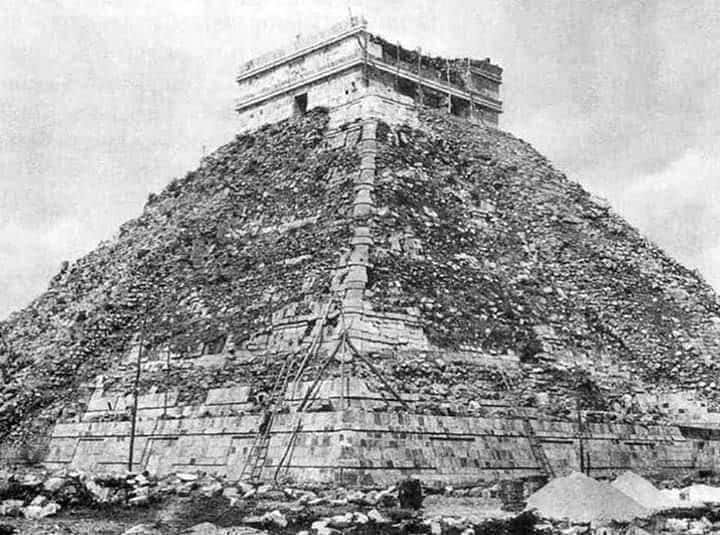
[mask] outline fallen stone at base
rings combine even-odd
[[[60,510],[60,506],[54,502],[49,502],[44,505],[30,505],[26,507],[22,510],[24,516],[29,519],[40,519],[48,517],[56,514]]]

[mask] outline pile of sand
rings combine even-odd
[[[681,490],[681,493],[686,495],[690,502],[713,503],[720,503],[720,488],[716,487],[712,487],[704,484],[696,484],[686,487]]]
[[[657,510],[669,509],[682,506],[688,503],[682,504],[679,499],[674,499],[670,496],[656,488],[651,482],[641,476],[630,471],[627,471],[613,481],[612,486],[648,509]]]
[[[535,509],[542,517],[557,519],[566,519],[573,522],[608,522],[613,520],[623,522],[627,522],[637,517],[643,517],[649,515],[651,511],[606,482],[597,481],[580,473],[574,472],[568,476],[554,479],[528,498],[527,509]]]
[[[675,503],[675,506],[684,508],[701,507],[705,506],[704,502],[696,500],[691,500],[688,494],[688,492],[682,489],[663,489],[659,491],[665,498]]]

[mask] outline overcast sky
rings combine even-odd
[[[408,47],[439,55],[490,57],[504,68],[502,127],[532,143],[571,178],[605,198],[623,215],[663,247],[720,289],[720,60],[720,2],[696,0],[619,1],[559,0],[254,1],[240,0],[59,1],[3,0],[0,12],[0,319],[44,290],[63,260],[74,260],[112,236],[122,222],[139,214],[148,195],[196,166],[202,154],[231,139],[238,126],[233,113],[234,75],[240,62],[284,44],[297,35],[323,29],[352,13],[366,15],[371,29]]]

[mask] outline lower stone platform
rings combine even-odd
[[[384,485],[410,475],[416,476],[428,484],[471,485],[479,482],[545,475],[521,418],[497,418],[414,414],[395,407],[382,411],[352,407],[328,412],[280,413],[274,420],[263,478],[288,477],[298,484]],[[678,427],[611,424],[586,424],[581,440],[576,424],[534,418],[531,422],[532,429],[557,475],[580,469],[581,445],[593,476],[609,475],[630,469],[640,473],[679,473],[716,467],[720,458],[720,440],[686,439]],[[260,414],[217,416],[172,419],[146,419],[138,422],[134,448],[135,469],[145,469],[157,474],[180,471],[199,470],[227,476],[231,480],[239,478],[257,431]],[[54,429],[46,462],[49,468],[71,468],[102,471],[127,469],[130,438],[130,422],[83,422],[58,424]]]

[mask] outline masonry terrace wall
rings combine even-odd
[[[343,411],[279,414],[274,424],[264,476],[271,479],[276,472],[303,484],[338,483],[353,485],[383,485],[412,474],[429,483],[464,485],[543,474],[519,419],[505,419],[431,416],[394,412],[371,412],[361,409],[348,409]],[[146,420],[139,423],[134,456],[140,466],[157,473],[184,470],[202,470],[238,479],[258,426],[258,415],[235,417],[193,418],[178,420]],[[720,450],[715,442],[687,440],[673,427],[614,425],[589,425],[583,433],[583,447],[589,454],[592,474],[605,476],[629,469],[642,473],[655,472],[674,474],[716,466]],[[77,468],[89,470],[123,470],[127,467],[129,422],[59,424],[54,432],[46,464],[52,468]],[[575,424],[539,420],[532,425],[554,468],[561,474],[579,468],[579,434]],[[289,455],[285,457],[299,416],[303,423]],[[287,463],[278,469],[284,456]]]

